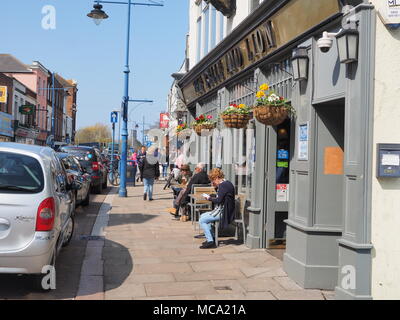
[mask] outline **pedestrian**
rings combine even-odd
[[[141,174],[141,178],[144,183],[144,193],[143,200],[146,200],[148,195],[149,201],[153,201],[153,189],[154,181],[159,179],[160,174],[159,163],[156,157],[154,157],[154,153],[150,150],[147,154],[139,164]]]
[[[146,151],[146,147],[144,146],[142,146],[140,151],[138,152],[137,159],[139,171],[141,170],[142,164],[143,161],[146,156],[147,152]],[[141,172],[137,180],[138,183],[139,179],[140,178],[143,183],[143,181],[141,177],[142,176]]]
[[[138,167],[137,158],[137,153],[135,150],[132,154],[131,158],[132,162],[133,169],[132,170],[132,175],[134,179],[133,180],[133,186],[137,186],[135,185],[136,183],[137,167]]]
[[[214,210],[206,213],[202,214],[199,220],[200,227],[204,230],[206,241],[199,247],[202,249],[215,248],[215,244],[214,237],[211,231],[211,225],[213,222],[220,221],[220,228],[221,230],[229,226],[230,223],[234,220],[235,214],[235,189],[233,185],[230,181],[224,179],[224,174],[222,170],[218,168],[214,168],[209,174],[209,178],[211,181],[213,186],[218,189],[216,198],[209,195],[204,194],[204,198],[211,201],[216,206]]]

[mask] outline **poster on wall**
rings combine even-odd
[[[289,184],[277,184],[276,187],[276,202],[288,202],[289,200]]]
[[[308,160],[309,146],[309,127],[308,123],[306,124],[299,125],[298,140],[298,160],[306,161]]]

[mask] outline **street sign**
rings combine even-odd
[[[118,112],[114,111],[115,112],[111,112],[111,123],[118,123]]]
[[[160,129],[167,129],[169,126],[169,117],[168,113],[160,113]]]

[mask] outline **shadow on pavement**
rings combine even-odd
[[[156,215],[148,214],[134,213],[132,214],[112,214],[109,219],[108,226],[109,227],[121,225],[137,224],[141,224],[146,222],[158,216]]]
[[[115,289],[121,286],[124,282],[129,276],[133,270],[133,262],[132,257],[128,249],[120,244],[109,240],[105,240],[105,246],[103,250],[104,270],[104,287],[105,292]]]

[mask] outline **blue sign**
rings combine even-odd
[[[0,135],[8,136],[9,137],[13,137],[14,135],[14,131],[12,125],[12,119],[13,119],[12,115],[2,112],[0,112]]]
[[[281,149],[279,151],[278,149],[278,154],[277,156],[278,160],[288,160],[289,158],[289,152],[287,150]]]
[[[111,112],[111,123],[118,123],[118,112]]]

